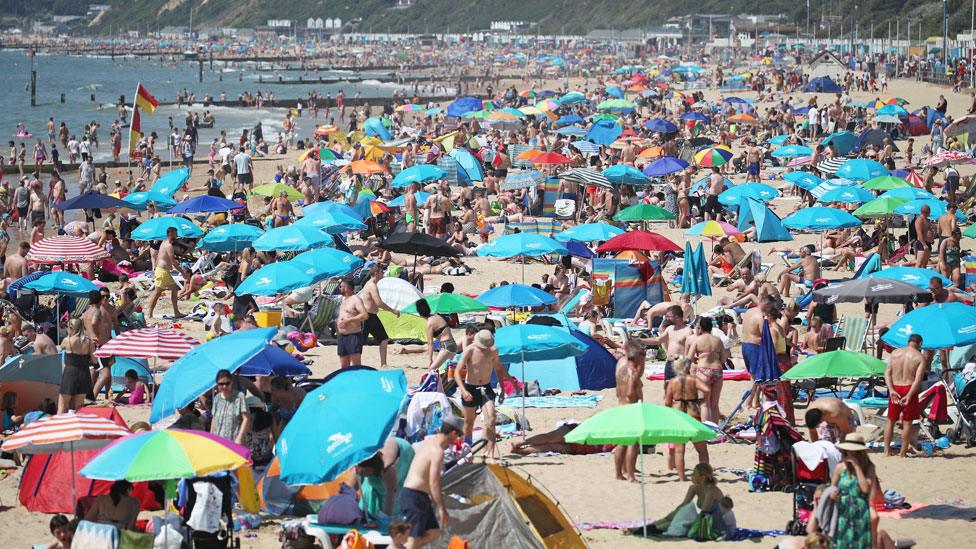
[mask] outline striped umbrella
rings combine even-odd
[[[585,168],[575,168],[559,175],[560,179],[565,179],[583,184],[591,185],[595,185],[607,188],[613,188],[611,182],[601,173],[591,169]]]
[[[117,336],[96,350],[95,356],[100,357],[117,356],[135,358],[159,358],[169,360],[179,359],[192,349],[199,342],[179,331],[163,328],[153,327],[128,331]]]
[[[855,185],[855,182],[844,179],[836,178],[834,179],[826,180],[810,190],[812,195],[819,200],[822,196],[828,192],[841,187]]]
[[[696,163],[702,167],[716,167],[721,166],[728,162],[733,156],[733,152],[728,147],[721,145],[707,147],[695,153],[694,158]]]
[[[827,174],[833,174],[848,160],[843,157],[835,157],[826,160],[822,162],[817,166],[817,170]]]
[[[583,140],[575,141],[570,144],[570,145],[578,150],[582,153],[587,154],[599,154],[600,150],[600,146],[592,142]]]
[[[514,190],[533,187],[541,184],[545,182],[545,175],[541,172],[537,170],[514,170],[509,173],[501,184],[502,190]]]
[[[945,166],[950,164],[969,163],[973,162],[973,157],[960,151],[948,150],[944,150],[926,159],[924,165],[927,167]]]
[[[104,249],[99,247],[88,239],[72,236],[51,236],[43,239],[33,244],[26,257],[31,263],[69,263],[98,261],[110,257],[109,253]]]
[[[913,185],[918,188],[924,188],[925,182],[925,178],[920,174],[913,170],[912,170],[905,176],[905,180]]]

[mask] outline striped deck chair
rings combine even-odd
[[[857,352],[861,352],[865,345],[867,333],[870,323],[870,319],[864,317],[842,316],[835,329],[835,337],[845,337],[844,349],[848,351]]]
[[[532,169],[534,166],[531,161],[516,159],[519,155],[526,151],[535,148],[526,144],[513,144],[509,146],[509,155],[513,167],[525,169]]]
[[[505,234],[513,234],[516,232],[536,234],[550,237],[562,231],[562,224],[557,220],[549,218],[543,218],[532,221],[518,222],[510,222],[505,224]]]
[[[307,328],[315,334],[322,345],[336,340],[336,336],[333,332],[331,325],[337,317],[339,306],[342,299],[335,296],[322,294],[310,305],[309,314],[299,330],[304,330]]]
[[[976,285],[976,256],[967,256],[962,258],[962,265],[964,277],[964,286],[963,290],[967,290]]]

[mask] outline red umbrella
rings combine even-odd
[[[95,355],[99,357],[118,356],[137,358],[159,358],[171,360],[179,359],[199,343],[194,339],[178,331],[155,327],[128,331],[123,333],[106,343],[96,350]]]
[[[72,236],[51,236],[43,239],[31,245],[30,250],[26,257],[28,261],[35,263],[73,263],[98,261],[109,257],[109,253],[103,248],[99,247],[88,239]]]
[[[566,164],[570,164],[570,159],[565,156],[558,153],[550,152],[546,152],[532,158],[531,161],[534,164],[553,165]]]
[[[912,169],[904,179],[918,188],[924,188],[925,182],[925,178]]]
[[[612,238],[597,248],[596,252],[609,252],[629,250],[650,251],[674,251],[679,252],[683,249],[670,240],[660,234],[649,231],[639,230],[629,231]]]

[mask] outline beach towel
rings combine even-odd
[[[739,369],[735,370],[722,370],[722,377],[724,381],[750,381],[751,377],[748,371],[744,369]],[[660,371],[655,371],[647,375],[646,379],[653,381],[663,381],[665,377],[662,365]]]
[[[830,495],[838,491],[837,487],[831,486],[823,491],[815,510],[815,515],[823,533],[833,540],[837,532],[838,514],[839,510],[837,500],[831,499]]]
[[[770,330],[768,320],[764,320],[760,345],[743,343],[742,348],[743,355],[746,360],[746,366],[755,381],[762,383],[779,379],[780,375],[780,368],[777,359],[775,349]]]
[[[523,407],[528,408],[594,408],[602,399],[604,395],[571,395],[567,396],[553,395],[548,396],[528,397],[512,397],[506,399],[505,404],[514,408],[518,409]]]
[[[813,471],[822,461],[826,460],[829,473],[832,477],[834,471],[841,459],[841,454],[834,444],[823,440],[819,440],[814,442],[800,441],[794,444],[793,448],[796,455],[804,464],[808,470]]]
[[[103,524],[82,520],[78,524],[72,543],[72,547],[76,549],[117,549],[119,542],[119,531],[114,525]]]

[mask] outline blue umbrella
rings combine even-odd
[[[581,140],[576,140],[578,141],[573,141],[570,145],[578,150],[582,153],[587,154],[600,154],[601,146],[596,144],[589,141]]]
[[[165,210],[174,206],[178,203],[169,196],[156,191],[142,191],[126,195],[125,201],[128,208],[136,210],[146,210],[150,202],[154,203],[158,209]]]
[[[780,146],[784,144],[788,140],[790,136],[789,134],[780,134],[769,139],[768,142],[773,145],[777,145]]]
[[[555,239],[562,242],[571,241],[585,242],[602,241],[606,241],[620,234],[623,234],[624,230],[606,223],[588,223],[575,226],[568,229],[555,235]]]
[[[722,100],[727,103],[742,104],[748,105],[750,102],[745,99],[734,96],[729,96],[731,97],[726,97]]]
[[[676,125],[666,120],[658,118],[647,120],[644,125],[647,130],[659,133],[673,133],[679,131]]]
[[[602,146],[607,146],[613,143],[623,132],[622,128],[611,120],[598,120],[589,127],[584,139]]]
[[[579,127],[575,126],[566,126],[555,130],[555,133],[565,136],[578,137],[585,136],[587,132],[583,129]]]
[[[718,198],[720,203],[726,205],[739,205],[745,197],[753,198],[764,202],[768,202],[779,196],[779,192],[774,188],[768,185],[760,183],[745,183],[733,187],[721,193]]]
[[[614,184],[620,185],[624,184],[633,185],[647,185],[651,183],[650,179],[635,167],[623,164],[616,164],[602,171],[602,175],[609,181]]]
[[[759,242],[789,241],[793,239],[789,231],[783,226],[783,222],[762,201],[745,196],[739,205],[738,230],[745,232],[750,228],[750,223],[754,224],[756,229],[755,240]]]
[[[820,144],[826,147],[832,142],[835,146],[839,154],[844,155],[848,154],[854,147],[858,136],[852,132],[844,130],[846,131],[836,132],[829,135],[822,140]]]
[[[685,245],[682,282],[680,292],[698,295],[711,295],[711,290],[709,285],[707,268],[704,264],[699,265],[697,251],[692,250],[690,242],[686,241]]]
[[[490,307],[535,307],[553,303],[557,300],[553,295],[532,286],[517,284],[507,284],[509,285],[498,286],[483,293],[476,298],[480,303]]]
[[[583,354],[587,351],[587,346],[568,332],[560,328],[531,324],[522,324],[503,327],[495,333],[495,346],[499,353],[500,360],[504,363],[512,363],[524,361],[551,360],[560,359]]]
[[[181,202],[171,209],[169,213],[191,213],[214,212],[224,212],[232,210],[240,209],[241,205],[236,201],[224,198],[207,195],[203,195]]]
[[[586,121],[578,115],[574,114],[569,114],[563,116],[556,120],[556,125],[561,126],[568,126],[574,124],[582,124]]]
[[[89,191],[55,205],[56,208],[63,210],[86,209],[117,208],[123,208],[130,207],[128,203],[123,200],[94,191]]]
[[[174,362],[166,372],[159,386],[159,391],[153,400],[150,421],[154,423],[172,415],[182,408],[188,405],[216,384],[215,376],[219,370],[226,369],[232,372],[266,347],[277,332],[277,328],[257,328],[228,334],[196,346],[181,358]]]
[[[315,283],[314,275],[316,271],[313,267],[290,261],[282,261],[266,265],[253,272],[235,288],[234,293],[240,295],[274,296],[282,293],[309,286]]]
[[[532,233],[523,232],[502,236],[480,247],[477,252],[477,256],[502,257],[506,258],[519,257],[537,257],[550,254],[565,255],[569,252],[564,245],[552,238]]]
[[[579,103],[586,102],[588,101],[583,93],[573,91],[575,92],[569,92],[563,95],[557,102],[563,105],[567,105]]]
[[[687,168],[689,163],[679,158],[671,157],[662,157],[647,165],[643,170],[643,174],[649,177],[659,177],[678,172]]]
[[[306,267],[306,273],[311,275],[314,282],[329,278],[346,275],[363,266],[364,260],[352,254],[332,248],[321,248],[300,253],[289,262],[299,266]],[[314,271],[309,272],[309,268]]]
[[[425,110],[425,115],[428,116],[435,116],[440,114],[444,111],[441,108],[437,107],[429,109]]]
[[[923,206],[929,206],[931,218],[937,218],[946,213],[947,209],[948,203],[942,200],[936,199],[916,199],[905,203],[895,208],[894,213],[902,215],[919,215]],[[967,219],[963,213],[957,210],[956,216],[959,221],[965,222]]]
[[[311,371],[304,363],[276,345],[267,345],[265,349],[244,363],[238,370],[238,374],[246,376],[267,376],[276,375],[291,376],[310,375]]]
[[[586,259],[590,259],[594,257],[595,253],[583,243],[571,240],[565,243],[570,256]]]
[[[813,154],[813,150],[812,148],[800,145],[787,145],[778,148],[771,153],[772,156],[778,158],[789,158],[805,156],[809,156]]]
[[[822,230],[859,227],[863,222],[846,211],[828,207],[818,206],[802,209],[792,214],[783,220],[783,225],[791,229],[804,230]]]
[[[190,175],[188,168],[180,168],[169,172],[161,176],[151,188],[150,190],[171,197],[181,188],[184,186]]]
[[[344,472],[374,454],[383,447],[394,427],[406,397],[406,378],[402,370],[378,371],[365,368],[339,370],[328,377],[323,385],[308,394],[294,416],[288,423],[276,445],[276,453],[280,461],[280,473],[282,481],[289,485],[306,485],[332,481]]]
[[[862,187],[850,185],[835,188],[826,192],[819,198],[819,202],[824,203],[833,203],[837,202],[844,203],[854,203],[861,204],[875,199],[876,197],[872,192]]]
[[[429,193],[421,191],[417,191],[414,195],[418,206],[423,206],[431,195]],[[392,200],[387,203],[388,206],[393,207],[403,207],[406,195],[405,194],[399,196]]]
[[[240,223],[234,224],[222,225],[210,230],[197,244],[198,248],[219,252],[226,252],[239,251],[252,246],[253,241],[262,235],[264,231],[252,225]]]
[[[459,148],[455,148],[448,153],[450,157],[454,158],[464,171],[471,182],[484,181],[484,173],[481,161],[466,149]]]
[[[928,289],[932,278],[939,278],[945,287],[952,286],[952,281],[934,270],[923,268],[904,266],[886,267],[885,268],[873,274],[874,277],[886,278],[896,280],[910,284],[923,289]]]
[[[384,141],[388,141],[392,139],[392,135],[381,119],[377,117],[370,117],[363,124],[364,134],[368,137],[376,137]]]
[[[329,234],[339,234],[348,232],[365,230],[368,227],[357,217],[353,217],[337,211],[329,211],[320,209],[305,216],[298,220],[295,225],[312,227],[318,230],[324,231]]]
[[[857,158],[848,160],[837,169],[836,174],[839,177],[859,181],[865,181],[890,174],[889,170],[877,161],[863,158]]]
[[[63,271],[53,271],[23,285],[23,288],[31,290],[43,294],[67,295],[79,297],[87,296],[90,291],[97,291],[99,288],[92,282],[78,275]]]
[[[393,180],[391,185],[395,188],[405,187],[413,183],[424,183],[442,179],[446,176],[446,172],[441,168],[435,165],[427,164],[422,164],[409,167],[400,172]]]
[[[687,120],[703,122],[708,123],[710,119],[702,113],[698,111],[690,111],[680,115],[679,118],[683,120]]]
[[[302,207],[302,214],[306,216],[319,211],[339,212],[350,217],[365,221],[365,217],[358,211],[352,207],[344,203],[329,201],[325,201],[307,205]]]
[[[197,238],[203,236],[203,231],[193,223],[181,217],[158,217],[142,223],[131,232],[131,239],[144,241],[153,240],[162,240],[166,239],[167,230],[172,227],[176,228],[178,238]]]
[[[909,337],[913,334],[922,336],[922,349],[944,349],[969,345],[976,343],[976,308],[959,302],[935,303],[914,310],[899,318],[882,337],[883,342],[898,348],[907,346]]]
[[[905,117],[909,116],[909,112],[903,107],[899,105],[895,104],[887,104],[876,110],[876,115],[883,116],[885,115],[897,117]]]
[[[606,93],[611,96],[617,98],[623,98],[624,94],[623,90],[616,86],[606,87]]]
[[[915,187],[901,187],[903,188],[892,189],[887,191],[879,196],[883,198],[900,198],[908,200],[925,199],[935,199],[935,196],[931,193],[923,189]]]
[[[460,117],[469,112],[481,110],[483,105],[481,100],[473,97],[462,97],[449,104],[446,111],[449,117]]]
[[[696,266],[698,269],[696,276],[698,283],[698,295],[707,296],[713,295],[710,285],[710,274],[708,270],[703,244],[700,242],[694,253],[696,257]]]
[[[805,190],[811,190],[824,182],[823,179],[809,172],[799,171],[795,171],[782,174],[782,178],[796,185]]]
[[[298,251],[327,246],[333,243],[333,238],[324,232],[308,225],[294,224],[271,229],[255,240],[253,245],[255,249],[263,251],[273,250],[280,251]]]

